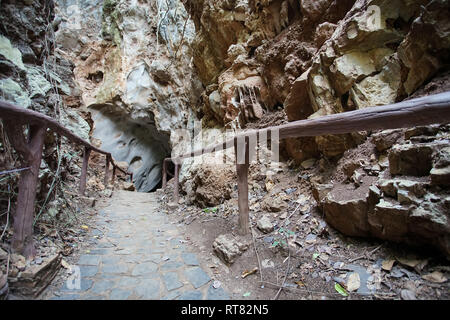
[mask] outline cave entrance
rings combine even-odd
[[[133,173],[133,183],[137,192],[152,192],[161,187],[162,183],[162,165],[164,158],[170,157],[171,151],[169,140],[169,135],[158,131],[152,117],[139,121],[132,120],[129,114],[127,114],[113,105],[97,105],[90,107],[94,124],[93,138],[100,140],[102,149],[111,153],[114,159],[121,162],[127,162],[129,171]],[[169,169],[173,176],[174,169],[173,165]]]

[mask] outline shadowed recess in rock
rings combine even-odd
[[[152,191],[157,187],[161,180],[161,168],[163,159],[170,154],[170,149],[168,141],[168,137],[158,132],[153,122],[141,123],[130,121],[126,115],[119,112],[113,112],[102,106],[96,106],[93,115],[95,126],[93,137],[100,140],[102,149],[111,153],[115,160],[128,162],[129,167],[129,171],[133,173],[133,182],[136,188],[140,192],[148,192]]]

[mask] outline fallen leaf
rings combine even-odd
[[[391,271],[392,268],[396,260],[394,259],[390,259],[388,260],[383,260],[382,265],[382,269],[387,271]]]
[[[435,271],[431,273],[426,275],[423,275],[422,278],[428,281],[436,283],[443,283],[447,281],[448,280],[442,273],[438,271]]]
[[[396,257],[397,261],[404,265],[414,268],[415,267],[421,263],[422,263],[425,261],[417,259],[412,257],[408,257],[400,258]]]
[[[358,290],[360,286],[360,277],[358,273],[354,272],[349,275],[347,281],[347,290],[351,292],[354,291]]]
[[[404,300],[417,300],[417,299],[414,292],[410,290],[404,289],[402,290],[401,291],[401,298]]]
[[[86,225],[82,225],[81,228],[85,230],[89,230],[89,227]]]
[[[348,296],[348,293],[346,291],[340,284],[336,283],[335,284],[335,290],[343,296],[346,297]]]

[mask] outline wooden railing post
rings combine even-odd
[[[85,147],[83,155],[83,159],[82,170],[80,180],[80,186],[79,191],[81,195],[84,195],[86,187],[86,180],[88,164],[91,151],[91,149],[86,147]]]
[[[114,186],[115,177],[116,173],[116,166],[113,166],[111,181],[111,184]]]
[[[166,188],[167,182],[167,163],[166,159],[163,160],[162,171],[162,187],[163,189]]]
[[[107,187],[109,178],[109,168],[111,159],[111,155],[109,154],[107,154],[106,157],[105,172],[104,183],[105,187]]]
[[[239,141],[236,137],[234,144],[236,163],[238,194],[239,219],[238,232],[241,235],[247,235],[249,231],[249,215],[248,192],[248,181],[249,157],[249,138],[250,137],[246,136],[244,141]]]
[[[174,184],[174,202],[177,203],[178,203],[179,199],[179,173],[180,165],[177,160],[177,162],[175,164]]]
[[[13,226],[14,231],[11,243],[13,251],[21,254],[27,257],[31,257],[35,255],[33,236],[34,203],[36,196],[36,192],[44,142],[45,138],[46,128],[41,126],[31,125],[29,129],[29,136],[27,140],[24,136],[22,124],[12,124],[5,121],[4,126],[12,145],[21,156],[24,167],[25,165],[31,169],[22,171],[19,178],[18,187],[19,191],[17,199],[17,203]]]

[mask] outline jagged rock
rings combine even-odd
[[[393,146],[389,153],[389,163],[390,173],[393,175],[403,175],[424,176],[429,174],[432,167],[432,159],[433,149],[430,145],[424,144],[403,144]]]
[[[285,107],[285,111],[289,121],[302,120],[307,118],[315,112],[309,102],[308,91],[308,83],[309,69],[293,82],[291,91],[287,97],[284,103]]]
[[[450,166],[450,147],[444,147],[437,152],[436,157],[434,161],[434,168],[444,168]]]
[[[402,205],[412,205],[410,204],[418,205],[420,201],[421,200],[417,199],[415,195],[410,191],[402,190],[398,190],[397,193],[397,201]]]
[[[379,179],[378,184],[379,188],[383,191],[386,196],[393,198],[397,198],[398,190],[402,190],[410,192],[417,198],[421,198],[427,193],[426,188],[429,182],[416,181],[404,179]]]
[[[436,26],[447,23],[448,18],[441,12],[447,12],[449,6],[445,1],[428,4],[420,9],[422,4],[418,1],[401,1],[390,3],[371,0],[358,0],[349,4],[354,6],[337,24],[335,31],[316,53],[312,59],[312,65],[307,67],[308,73],[296,77],[288,95],[288,115],[301,114],[303,104],[308,111],[311,105],[315,113],[310,118],[378,105],[393,103],[410,94],[431,77],[443,64],[447,58],[438,52],[443,52],[450,47],[450,42],[443,39],[448,35],[448,31],[440,31]],[[329,158],[341,154],[359,142],[350,135],[341,135],[332,137],[316,137],[319,150]],[[301,9],[307,21],[319,19],[322,5],[328,1],[301,1]],[[381,139],[377,140],[377,147],[380,151],[388,149],[397,137],[393,134],[388,136],[386,142]],[[414,23],[404,25],[404,33],[387,22],[391,21],[414,21]],[[303,100],[291,98],[295,97],[310,97]],[[429,52],[430,47],[436,48],[437,51]],[[332,5],[324,11],[329,12]],[[409,80],[404,81],[405,74]],[[390,46],[395,43],[400,46]]]
[[[416,127],[408,129],[405,131],[404,135],[407,140],[411,139],[412,137],[425,135],[428,136],[435,136],[438,132],[439,130],[439,126],[430,126],[426,127]]]
[[[218,205],[231,198],[232,186],[232,182],[234,178],[234,174],[229,165],[211,165],[199,164],[202,169],[201,171],[197,166],[192,166],[191,171],[185,174],[181,182],[183,189],[187,193],[189,202],[194,202],[204,207],[213,207]]]
[[[290,138],[286,139],[286,149],[290,156],[295,159],[298,164],[312,157],[319,157],[319,151],[314,137],[303,137],[301,138]]]
[[[332,1],[333,0],[305,0],[301,1],[301,10],[304,15],[308,17],[312,21],[314,21],[318,19],[326,10],[330,5]]]
[[[448,17],[449,7],[447,1],[433,1],[428,3],[420,13],[420,18],[416,19],[411,25],[411,29],[404,40],[398,48],[398,55],[408,72],[403,85],[405,92],[409,95],[422,85],[428,79],[440,68],[446,56],[441,54],[442,50],[447,51],[450,45],[449,39],[450,35],[448,28],[443,30],[439,26],[446,23]],[[430,46],[435,46],[433,53],[429,51]]]
[[[270,196],[266,196],[261,205],[261,208],[268,211],[273,212],[279,212],[287,208],[287,206],[286,202],[281,199],[281,197],[277,196],[274,197],[269,195]]]
[[[130,191],[135,191],[135,187],[133,183],[131,182],[124,182],[123,185],[123,190]]]
[[[335,30],[337,26],[336,24],[327,22],[325,22],[318,25],[315,31],[314,39],[316,46],[320,48],[327,39],[331,38],[331,37]]]
[[[450,166],[448,166],[444,168],[435,168],[431,169],[430,173],[431,179],[431,184],[445,187],[446,186],[450,186]]]
[[[35,296],[39,295],[42,291],[53,279],[55,277],[61,266],[61,256],[57,254],[50,257],[44,259],[40,265],[36,264],[27,267],[24,271],[20,272],[10,280],[10,287],[12,291],[25,295],[30,295]]]
[[[157,60],[155,60],[151,63],[150,68],[150,73],[156,78],[159,83],[165,84],[170,81],[171,77],[170,72],[169,74],[168,67],[169,63],[165,63],[161,61]]]
[[[349,161],[343,164],[342,169],[347,178],[350,179],[358,168],[360,168],[362,164],[361,165],[361,160],[356,160],[352,161]]]
[[[332,226],[347,235],[354,236],[366,236],[369,232],[369,226],[367,221],[368,205],[368,200],[369,193],[367,188],[366,192],[361,190],[351,193],[352,192],[336,189],[333,190],[327,194],[322,203],[326,221]]]
[[[314,198],[318,204],[321,204],[327,195],[333,188],[333,184],[318,184],[318,183],[312,185],[312,193]]]
[[[377,186],[373,185],[372,184],[369,188],[368,204],[369,208],[374,208],[374,206],[378,203],[382,196],[382,192],[381,191]]]
[[[388,149],[394,145],[402,136],[402,131],[400,130],[394,129],[396,130],[384,130],[380,132],[376,133],[371,136],[372,141],[375,145],[377,150],[380,152],[382,152]]]
[[[217,237],[214,241],[212,246],[214,251],[218,256],[221,259],[228,264],[233,264],[237,257],[241,255],[244,251],[248,249],[248,245],[241,242],[230,235],[226,234]]]
[[[263,217],[257,221],[257,228],[260,230],[265,233],[269,233],[273,231],[274,229],[274,227],[270,219],[266,216]]]
[[[447,214],[449,208],[444,208],[434,205],[427,205],[426,208],[420,207],[414,209],[410,215],[408,223],[408,229],[412,236],[411,237],[413,241],[423,244],[433,245],[441,250],[447,257],[450,256],[450,221]]]
[[[383,239],[400,242],[406,238],[408,231],[408,218],[412,208],[411,206],[403,206],[391,201],[388,201],[381,199],[372,212],[368,214],[368,223],[370,226],[370,231],[374,236]]]

